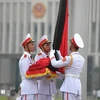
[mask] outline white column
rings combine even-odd
[[[17,15],[17,19],[16,23],[17,21],[16,32],[16,51],[14,52],[18,53],[20,45],[19,42],[20,33],[19,32],[19,28],[20,18],[20,14],[19,16],[20,12],[20,8],[19,10],[20,6],[20,2],[17,2],[17,13],[16,11]]]
[[[53,9],[52,14],[52,26],[51,37],[54,37],[55,32],[54,34],[55,28],[55,1],[52,1],[52,11]],[[51,41],[53,41],[53,38],[51,38]]]
[[[83,54],[83,58],[84,57],[86,61],[85,63],[85,67],[81,75],[82,89],[82,100],[87,100],[87,61],[88,45],[88,34],[89,36],[88,31],[88,14],[89,0],[69,0],[69,36],[72,37],[73,37],[74,33],[78,32],[81,36],[83,38],[85,47],[79,51],[82,56]]]
[[[99,60],[98,51],[99,47],[98,49],[99,45],[98,47],[99,41],[98,43],[99,39],[99,22],[100,14],[99,16],[100,12],[99,14],[100,10],[100,0],[97,0],[97,10],[96,23],[96,43],[95,41],[96,45],[95,60],[95,64],[98,68],[99,66]]]
[[[48,35],[48,27],[47,18],[46,21],[44,23],[44,34]]]
[[[9,38],[9,53],[12,53],[12,42],[13,44],[12,39],[14,33],[12,31],[12,26],[13,28],[12,24],[13,25],[12,21],[13,17],[12,19],[13,16],[12,15],[13,11],[12,13],[13,9],[12,10],[13,6],[12,2],[10,2],[10,25]]]
[[[31,13],[30,16],[31,14],[30,19],[30,33],[32,38],[34,39],[34,33],[35,35],[34,31],[34,28],[32,18],[32,2],[31,4],[31,10],[30,8]]]
[[[27,25],[27,11],[26,13],[27,10],[26,1],[24,1],[24,18],[23,16],[24,20],[24,24],[23,27],[24,25],[23,30],[23,34],[24,38],[25,36],[27,33],[26,34],[27,30],[26,31],[27,27],[26,29]]]
[[[90,55],[91,51],[91,41],[92,37],[91,39],[92,35],[91,37],[92,33],[91,35],[92,31],[91,33],[92,27],[91,23],[92,17],[92,0],[89,0],[89,45],[88,52]],[[94,18],[93,17],[93,19],[94,19]]]
[[[46,14],[47,14],[45,18],[44,25],[44,34],[48,35],[48,18],[47,20],[48,16],[47,18],[48,14],[48,1],[46,0],[45,2],[46,10]]]
[[[40,41],[41,36],[41,32],[40,23],[38,21],[37,26],[37,44],[38,44],[39,39]],[[39,52],[39,49],[37,49],[37,52]],[[36,46],[37,46],[37,45],[36,45]]]
[[[30,21],[30,31],[31,37],[35,40],[34,36],[35,32],[34,34],[34,28],[33,23],[34,22]]]
[[[5,53],[6,49],[5,51],[6,47],[5,49],[6,42],[6,38],[5,40],[6,34],[6,2],[4,2],[3,5],[3,29],[2,42],[2,53]]]
[[[95,22],[96,20],[96,4],[97,0],[93,0],[93,3],[92,1],[92,0],[89,1],[92,2],[92,6],[91,4],[92,8],[90,9],[94,11],[92,11],[93,13],[92,17],[91,15],[92,19],[91,21]]]

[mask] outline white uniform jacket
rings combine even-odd
[[[43,80],[39,80],[38,83],[38,90],[40,94],[51,95],[56,93],[56,87],[54,81],[48,80],[46,78]],[[47,56],[44,52],[40,51],[42,52],[40,53],[35,56],[35,62],[36,62],[42,58],[46,58],[48,55]]]
[[[85,59],[78,53],[80,52],[75,52],[71,53],[71,56],[67,56],[61,60],[57,61],[56,60],[53,56],[53,58],[51,58],[51,62],[52,66],[54,66],[56,68],[64,67],[65,66],[66,67],[65,74],[65,79],[60,89],[60,91],[65,92],[67,92],[81,95],[81,86],[80,77],[79,79],[80,75],[80,72],[81,74],[84,65]]]
[[[20,83],[21,89],[21,95],[28,94],[34,94],[38,93],[38,90],[37,85],[38,87],[37,80],[35,79],[31,79],[30,77],[30,79],[25,77],[26,72],[31,64],[33,64],[33,61],[30,56],[31,56],[28,52],[24,52],[19,61],[19,65],[20,73],[22,80],[21,85]]]

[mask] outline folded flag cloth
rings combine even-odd
[[[39,60],[34,64],[32,64],[29,68],[30,72],[31,70],[35,71],[33,70],[37,70],[41,69],[39,70],[46,68],[50,63],[50,59],[48,58],[43,58]]]
[[[50,76],[51,78],[55,78],[57,76],[56,71],[54,72],[52,71],[48,68],[46,67],[49,66],[50,62],[50,58],[49,57],[47,58],[43,58],[39,60],[34,64],[32,64],[29,68],[26,73],[26,78],[35,78],[45,76]]]
[[[58,72],[59,72],[63,74],[65,74],[65,68],[63,66],[62,68],[58,68]]]

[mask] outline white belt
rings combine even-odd
[[[24,78],[20,78],[23,80],[28,79],[26,80],[32,80],[32,78],[28,78],[30,79],[26,78],[22,77]],[[37,81],[38,80],[33,80],[36,85]]]
[[[71,77],[76,78],[80,78],[80,75],[78,74],[65,74],[66,77]]]
[[[29,78],[21,77],[22,80],[28,79],[26,80],[31,80],[33,78]]]

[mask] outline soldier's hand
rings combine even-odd
[[[55,50],[51,50],[50,53],[50,57],[49,55],[50,59],[53,57],[54,57]]]
[[[58,49],[57,51],[58,55],[60,60],[63,58],[60,51]]]

